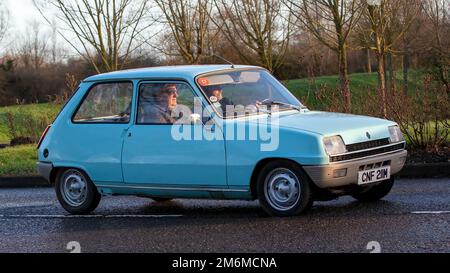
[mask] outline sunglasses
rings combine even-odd
[[[176,95],[178,96],[178,92],[175,90],[168,90],[169,96]]]

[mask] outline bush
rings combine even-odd
[[[398,123],[409,145],[409,149],[417,151],[423,151],[438,154],[448,150],[450,134],[450,102],[448,94],[445,87],[432,80],[432,76],[426,76],[423,81],[414,92],[406,94],[402,91],[394,89],[387,93],[387,105],[388,113],[386,118],[394,121]],[[381,112],[381,102],[377,94],[376,90],[368,90],[365,92],[360,92],[356,94],[352,94],[352,113],[377,117],[384,118]],[[316,110],[336,112],[342,112],[343,108],[341,96],[339,90],[335,88],[328,88],[324,86],[314,92]]]
[[[33,138],[27,137],[19,136],[21,137],[16,137],[11,140],[10,145],[11,146],[16,146],[28,144],[32,144],[36,142],[32,139]]]
[[[404,94],[404,92],[394,92],[389,96],[387,105],[388,109],[388,118],[395,120],[399,125],[403,133],[409,141],[411,147],[417,149],[421,149],[432,152],[438,152],[443,148],[448,146],[449,133],[450,127],[450,101],[445,87],[432,82],[430,77],[424,80],[423,88],[417,90],[412,96]]]
[[[14,176],[37,175],[36,164],[37,159],[36,146],[34,145],[23,145],[19,146],[13,147],[8,147],[0,150],[0,177],[5,176]]]
[[[6,120],[6,124],[9,136],[12,140],[16,140],[13,142],[19,144],[32,143],[36,143],[39,139],[41,134],[50,122],[49,116],[45,113],[19,112],[14,112],[9,109],[5,111]]]

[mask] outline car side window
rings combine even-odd
[[[195,96],[191,88],[188,84],[180,83],[170,83],[172,82],[160,83],[145,83],[140,86],[139,91],[139,97],[137,119],[137,124],[191,124],[190,116],[194,110],[194,100]]]
[[[94,85],[89,91],[88,95],[84,99],[73,118],[73,122],[78,123],[128,123],[130,119],[132,97],[133,91],[133,84],[130,82],[118,82],[116,83],[102,83]]]

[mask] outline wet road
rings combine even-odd
[[[75,241],[79,243],[82,252],[273,252],[277,253],[292,252],[367,252],[368,242],[375,241],[380,247],[382,252],[450,252],[450,179],[427,179],[407,180],[397,181],[392,192],[384,200],[369,204],[361,204],[348,197],[328,202],[316,202],[311,211],[304,215],[290,218],[271,218],[263,217],[257,202],[200,200],[176,200],[159,204],[149,199],[134,197],[104,197],[99,207],[92,216],[70,217],[58,204],[52,188],[15,189],[0,189],[0,252],[70,252],[66,249],[68,242]]]

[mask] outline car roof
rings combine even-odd
[[[193,78],[201,74],[226,70],[230,70],[232,69],[231,65],[181,65],[177,66],[164,66],[144,68],[124,70],[100,74],[89,77],[83,80],[86,82],[108,80],[119,80],[143,78],[182,78],[184,79]],[[234,65],[234,69],[262,69],[256,66],[240,65]]]

